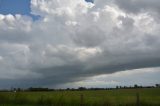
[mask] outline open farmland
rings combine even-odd
[[[11,92],[0,92],[0,106],[138,106],[136,105],[143,106],[160,106],[160,88],[144,88],[142,89],[132,89],[104,90],[95,90],[75,91],[62,91],[42,92],[15,92],[17,93]],[[139,96],[137,95],[138,93],[139,95]]]

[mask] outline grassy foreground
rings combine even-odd
[[[42,92],[15,92],[17,93],[11,92],[0,92],[0,106],[138,106],[136,105],[143,106],[160,106],[160,88],[152,88],[148,89],[128,89],[108,90],[88,91],[62,91]],[[138,98],[139,103],[137,105],[137,98],[136,94],[139,93],[139,100]]]

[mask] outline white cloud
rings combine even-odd
[[[81,0],[31,0],[31,13],[42,17],[38,20],[34,21],[29,16],[25,16],[20,14],[14,15],[11,14],[5,15],[0,14],[0,62],[2,63],[0,69],[0,75],[2,79],[9,78],[16,79],[12,82],[18,82],[19,86],[25,82],[26,86],[37,85],[55,85],[68,82],[72,82],[82,80],[87,77],[103,74],[105,74],[122,71],[125,69],[129,70],[134,69],[150,67],[156,67],[160,66],[160,48],[159,50],[160,39],[159,35],[160,31],[160,22],[157,20],[160,15],[151,14],[152,12],[158,14],[158,7],[155,0],[152,4],[157,6],[148,7],[148,1],[141,1],[141,6],[138,5],[138,10],[131,11],[135,8],[126,7],[121,4],[122,3],[130,4],[131,1],[121,0],[123,1],[117,0],[112,1],[106,0],[95,0],[94,4]],[[34,79],[33,83],[26,81],[26,78],[23,78],[25,74],[33,76],[30,80]],[[4,86],[4,82],[0,82],[0,86]],[[134,4],[140,1],[135,0]],[[113,79],[111,82],[117,83]],[[15,80],[19,78],[22,80]]]

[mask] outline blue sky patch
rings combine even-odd
[[[19,14],[31,16],[33,19],[34,20],[40,19],[39,18],[39,16],[36,16],[30,13],[31,9],[30,8],[30,0],[0,0],[0,14],[5,14],[3,15],[10,14]],[[88,2],[93,2],[93,0],[85,0]]]
[[[40,17],[38,16],[33,15],[29,12],[31,11],[30,8],[30,0],[0,0],[0,14],[5,14],[3,15],[10,14],[19,14],[31,16],[33,19],[34,20],[36,20]]]

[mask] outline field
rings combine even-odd
[[[17,93],[11,92],[0,92],[0,106],[160,106],[160,88],[146,88],[142,89],[132,89],[104,90],[100,90],[94,91],[96,90],[80,91],[61,91],[43,92],[15,92]]]

